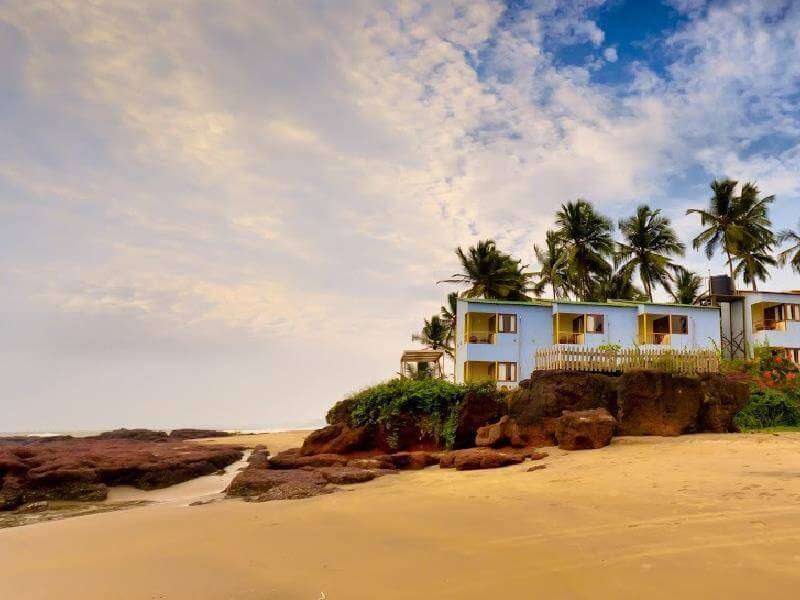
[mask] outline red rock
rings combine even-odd
[[[300,454],[304,456],[323,454],[346,454],[361,450],[369,449],[372,433],[368,427],[351,428],[343,423],[337,423],[317,430],[311,433],[304,441]]]
[[[269,468],[269,451],[264,445],[259,445],[254,447],[248,459],[248,465],[252,468]]]
[[[349,467],[372,470],[394,470],[395,467],[391,460],[386,457],[377,457],[373,458],[355,459],[348,460],[347,465]]]
[[[245,500],[258,502],[262,502],[280,500],[293,500],[304,499],[319,495],[332,493],[335,488],[332,489],[302,482],[291,481],[276,486],[261,494],[255,497],[245,498]]]
[[[739,411],[743,409],[749,400],[749,381],[732,377],[722,377],[710,375],[700,377],[703,394],[703,404],[700,410],[699,422],[700,430],[717,433],[737,432],[738,428],[733,424],[733,418]]]
[[[472,392],[468,392],[459,406],[454,442],[454,448],[468,448],[473,446],[477,432],[479,428],[497,421],[507,412],[506,404],[495,395]]]
[[[174,429],[169,433],[169,437],[175,439],[199,439],[206,438],[227,437],[233,435],[229,432],[219,430],[207,429],[184,428],[180,429]]]
[[[532,472],[545,469],[546,465],[542,464],[544,465],[536,465],[532,466],[527,469],[527,472]]]
[[[524,444],[520,434],[519,428],[515,420],[511,419],[508,415],[504,415],[497,423],[480,427],[477,432],[475,443],[477,446],[498,448],[503,446],[522,447]]]
[[[414,451],[412,452],[399,452],[392,454],[376,456],[374,459],[382,462],[389,462],[395,468],[401,470],[419,470],[438,463],[440,459],[440,453],[436,453],[423,451]]]
[[[0,507],[7,509],[14,504],[54,499],[77,500],[101,500],[107,495],[107,485],[130,485],[144,489],[164,487],[196,477],[213,473],[238,460],[242,455],[241,448],[234,446],[208,446],[172,441],[143,441],[127,438],[123,439],[94,437],[0,446],[0,480],[2,484]]]
[[[597,449],[610,444],[616,425],[616,420],[603,408],[585,411],[565,411],[559,419],[556,434],[560,449],[568,450]]]
[[[102,433],[92,437],[96,439],[122,439],[142,441],[166,441],[168,438],[167,432],[138,428],[131,429],[123,428],[118,429]]]
[[[335,467],[324,467],[317,470],[329,483],[338,484],[352,484],[370,481],[378,476],[377,472],[372,470],[368,470],[345,466],[339,466]]]
[[[248,468],[238,473],[226,490],[228,496],[257,496],[269,491],[277,486],[288,484],[295,487],[310,490],[314,488],[322,488],[328,483],[322,474],[315,471],[297,469],[291,470],[259,469]]]
[[[517,464],[523,462],[524,457],[488,448],[471,448],[467,449],[457,450],[445,453],[441,456],[440,463],[441,468],[454,468],[459,471],[464,470],[470,470],[496,468]]]
[[[301,456],[293,452],[285,451],[269,459],[269,464],[272,469],[297,469],[305,467],[316,467],[345,466],[349,459],[347,457],[336,454],[322,454],[307,456]]]

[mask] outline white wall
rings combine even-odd
[[[604,334],[585,334],[585,346],[595,347],[608,344],[618,344],[623,347],[631,347],[638,343],[638,314],[643,313],[665,315],[685,315],[688,319],[688,335],[673,335],[671,347],[685,348],[712,348],[720,343],[720,314],[717,308],[708,308],[661,305],[627,305],[572,303],[557,302],[552,305],[491,303],[470,301],[461,299],[457,303],[457,316],[455,378],[457,382],[463,382],[464,366],[465,361],[483,361],[516,362],[518,381],[529,377],[533,369],[535,350],[540,347],[553,346],[553,314],[559,313],[604,315]],[[465,316],[468,313],[513,314],[517,316],[517,334],[496,334],[495,344],[471,344],[464,342]],[[664,350],[664,346],[649,346]],[[503,384],[513,388],[516,384]]]

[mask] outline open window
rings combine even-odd
[[[688,334],[688,320],[687,316],[681,315],[671,315],[671,334],[686,335]]]
[[[604,315],[596,314],[587,314],[586,317],[586,333],[599,334],[604,333]]]
[[[517,363],[513,362],[497,362],[497,381],[508,382],[514,382],[517,378]]]
[[[498,322],[498,333],[517,333],[517,314],[497,314]]]

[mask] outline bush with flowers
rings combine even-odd
[[[791,360],[781,352],[768,346],[757,346],[754,350],[754,360],[750,363],[751,385],[751,395],[747,406],[735,416],[734,421],[740,429],[747,430],[781,426],[800,426],[800,379],[797,368]]]

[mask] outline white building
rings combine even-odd
[[[739,358],[752,357],[755,348],[759,346],[768,346],[773,349],[784,351],[793,362],[800,363],[800,292],[737,291],[734,295],[715,294],[712,285],[711,303],[720,307],[721,313],[722,347],[725,355]]]
[[[455,355],[455,382],[495,379],[500,387],[515,388],[519,381],[529,377],[534,367],[534,356],[537,348],[567,345],[595,347],[604,345],[637,346],[644,348],[718,348],[720,344],[720,310],[718,306],[703,306],[615,301],[605,303],[537,300],[525,302],[473,299],[459,299],[457,305]]]

